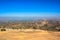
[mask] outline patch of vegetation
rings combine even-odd
[[[3,28],[2,30],[1,28],[1,31],[5,31],[7,30]]]
[[[37,29],[50,31],[60,31],[60,21],[56,21],[54,20],[52,21],[53,20],[46,21],[48,20],[45,20],[41,21],[36,21],[24,22],[12,22],[4,23],[0,24],[0,28],[2,28],[4,29],[0,29],[2,30],[0,31],[6,31],[6,29],[3,28],[6,28],[9,29],[7,28],[12,29]]]

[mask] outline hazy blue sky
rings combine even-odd
[[[17,17],[25,16],[23,17],[28,16],[43,16],[41,17],[48,16],[60,16],[60,0],[0,0],[0,16],[14,16],[12,17],[17,16],[15,17],[19,16]]]

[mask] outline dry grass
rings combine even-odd
[[[9,31],[6,31],[0,32],[0,40],[60,40],[60,32],[49,32],[41,30],[42,31],[16,31],[18,30],[12,31],[13,30]]]

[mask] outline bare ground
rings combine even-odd
[[[16,31],[18,30],[14,31],[10,30],[12,31],[3,31],[1,32],[0,30],[0,40],[60,40],[60,32],[50,32],[42,30],[38,31]]]

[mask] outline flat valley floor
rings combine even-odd
[[[60,32],[50,32],[42,30],[38,31],[16,31],[18,30],[14,31],[10,30],[12,31],[0,31],[0,40],[60,40]]]

